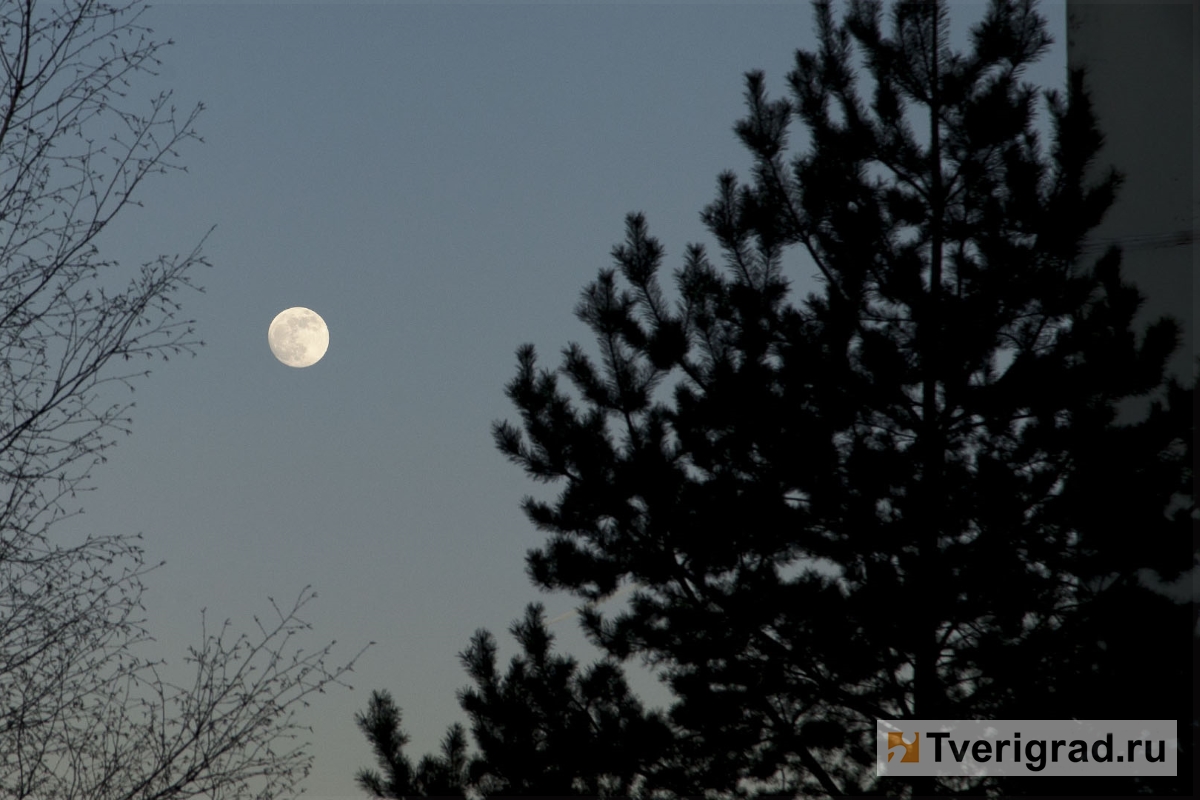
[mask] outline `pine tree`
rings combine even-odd
[[[415,770],[402,749],[409,741],[402,728],[402,714],[387,691],[373,692],[367,711],[355,719],[371,743],[382,771],[359,770],[358,785],[376,797],[390,798],[482,795],[521,796],[619,796],[662,788],[664,781],[676,780],[671,789],[685,788],[671,768],[673,734],[659,713],[647,713],[631,693],[619,665],[602,660],[581,673],[574,658],[552,654],[553,635],[547,629],[541,604],[531,604],[509,630],[522,646],[522,655],[513,658],[503,677],[496,669],[496,641],[488,631],[480,629],[460,657],[475,686],[459,691],[459,702],[469,717],[478,753],[468,758],[463,726],[453,724],[444,737],[441,756],[425,756]],[[650,788],[644,780],[654,766],[658,784]]]
[[[356,715],[355,721],[372,745],[380,771],[360,768],[356,777],[358,786],[375,797],[398,798],[425,796],[464,797],[468,779],[465,735],[461,725],[452,725],[443,740],[441,756],[425,756],[415,770],[402,748],[411,741],[402,729],[402,712],[387,691],[374,691],[371,696],[367,710]]]
[[[748,116],[734,128],[755,159],[752,183],[721,174],[717,198],[701,215],[725,257],[724,275],[698,244],[687,247],[673,309],[657,283],[664,252],[640,214],[631,214],[615,263],[586,288],[576,314],[596,334],[601,364],[571,343],[557,372],[538,369],[533,346],[522,346],[509,392],[524,425],[495,424],[499,448],[537,481],[566,483],[554,503],[524,500],[526,514],[550,539],[527,558],[536,585],[598,601],[627,580],[640,585],[626,612],[582,614],[590,639],[616,659],[640,655],[661,669],[677,699],[670,714],[694,784],[732,795],[748,780],[780,780],[785,791],[837,794],[904,790],[874,776],[874,719],[1188,718],[1189,609],[1144,587],[1146,573],[1170,581],[1191,567],[1191,392],[1165,376],[1165,363],[1179,343],[1178,323],[1164,318],[1138,333],[1131,324],[1142,297],[1121,275],[1118,248],[1083,261],[1081,243],[1116,197],[1117,172],[1089,187],[1083,178],[1102,142],[1079,71],[1070,74],[1066,93],[1042,93],[1054,129],[1047,157],[1034,125],[1038,92],[1020,76],[1052,43],[1032,0],[993,0],[972,34],[972,53],[950,51],[945,2],[896,3],[890,38],[881,34],[881,2],[853,2],[839,25],[828,2],[814,3],[819,50],[798,53],[787,99],[770,100],[760,72],[746,75]],[[1062,793],[1061,783],[993,779],[917,782],[912,792]],[[1179,781],[1121,780],[1072,784],[1080,793],[1186,793],[1191,748],[1183,746]],[[790,304],[782,257],[796,247],[812,259],[822,283],[799,307]],[[784,163],[793,118],[809,132],[809,151]],[[874,83],[869,104],[859,96],[852,57],[857,48]],[[1154,397],[1140,420],[1117,421],[1123,400]],[[559,374],[571,381],[578,398],[559,389]],[[668,401],[655,389],[674,380]]]
[[[1165,375],[1180,332],[1169,318],[1135,332],[1140,295],[1121,275],[1118,248],[1085,261],[1081,244],[1111,204],[1122,180],[1114,170],[1092,187],[1083,179],[1102,142],[1079,71],[1070,74],[1066,94],[1042,92],[1054,128],[1047,158],[1034,126],[1037,91],[1019,78],[1051,43],[1032,0],[994,0],[972,33],[973,53],[950,52],[944,2],[902,2],[892,6],[892,36],[881,35],[882,3],[854,1],[839,25],[828,2],[814,3],[819,49],[797,54],[790,99],[768,100],[761,72],[746,75],[749,115],[734,128],[756,159],[750,185],[725,172],[702,220],[724,252],[724,275],[692,244],[674,275],[680,298],[672,309],[657,280],[665,253],[640,214],[630,214],[615,263],[586,288],[576,314],[596,334],[601,364],[572,343],[558,372],[539,370],[532,345],[519,348],[517,375],[507,388],[524,425],[495,424],[497,446],[537,481],[566,483],[554,504],[525,499],[525,513],[550,539],[527,558],[536,585],[579,595],[585,631],[611,658],[579,676],[573,659],[550,655],[551,639],[535,605],[512,630],[525,649],[502,679],[495,670],[495,640],[481,630],[461,657],[477,688],[459,693],[481,753],[468,759],[461,726],[414,772],[403,755],[399,711],[383,692],[359,720],[390,778],[363,772],[359,784],[378,796],[489,794],[801,794],[926,793],[1063,794],[1055,779],[920,780],[907,787],[874,776],[876,718],[964,719],[1159,718],[1188,720],[1190,609],[1146,588],[1145,575],[1173,581],[1192,565],[1192,393]],[[660,669],[676,697],[668,720],[642,711],[614,661],[636,655]],[[1192,727],[1182,723],[1179,780],[1072,780],[1069,792],[1188,794]],[[822,289],[792,306],[782,257],[797,247],[813,261]],[[630,581],[638,586],[628,610],[608,619],[591,605]],[[859,97],[852,60],[856,45],[874,82],[869,106]],[[809,151],[784,163],[793,117],[809,132]],[[1130,398],[1151,398],[1139,418],[1117,415]],[[558,376],[567,377],[579,397],[560,391]]]

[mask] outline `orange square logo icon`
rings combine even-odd
[[[888,754],[887,759],[890,763],[895,753],[895,748],[903,748],[903,754],[899,761],[903,763],[914,763],[919,762],[919,732],[913,733],[913,737],[911,742],[905,742],[902,733],[892,731],[888,733]]]

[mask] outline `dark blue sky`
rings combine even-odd
[[[743,72],[762,68],[774,95],[782,94],[795,49],[815,47],[808,3],[784,4],[271,4],[267,5],[163,4],[145,16],[157,36],[173,38],[159,84],[174,88],[179,107],[207,104],[197,128],[207,141],[182,152],[190,172],[155,180],[105,235],[103,255],[134,264],[163,252],[188,252],[214,223],[205,251],[214,265],[198,277],[208,291],[182,298],[207,344],[198,357],[162,364],[137,390],[133,432],[95,475],[99,487],[65,531],[146,534],[147,561],[168,560],[147,579],[149,624],[162,654],[179,666],[187,644],[200,641],[200,608],[242,630],[311,583],[321,595],[309,612],[312,648],[336,637],[341,658],[376,640],[352,676],[356,691],[334,691],[305,711],[317,755],[307,797],[358,797],[352,774],[373,759],[352,721],[373,688],[389,688],[403,709],[414,759],[434,749],[449,723],[464,720],[453,693],[468,682],[456,656],[479,626],[498,634],[502,663],[516,651],[505,629],[530,600],[543,600],[551,618],[575,607],[570,596],[538,594],[524,575],[524,552],[542,540],[517,508],[523,494],[550,496],[494,451],[488,429],[492,420],[517,418],[502,389],[514,373],[516,346],[532,341],[549,367],[569,340],[592,346],[587,329],[571,314],[580,293],[622,238],[625,213],[640,209],[667,250],[667,283],[689,242],[712,243],[698,218],[724,168],[748,177],[749,158],[731,130],[743,113]],[[266,327],[279,310],[298,305],[315,309],[329,325],[332,340],[324,360],[307,370],[278,364],[267,348]],[[1045,4],[1056,47],[1026,78],[1041,85],[1062,86],[1065,73],[1063,6]],[[595,656],[569,619],[554,625],[561,646],[587,663]],[[951,3],[956,46],[984,3]],[[798,295],[815,288],[807,262],[798,254],[786,265]],[[633,685],[655,705],[667,695],[633,663]],[[157,86],[145,82],[132,90],[134,100],[148,98]]]

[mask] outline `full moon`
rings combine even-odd
[[[311,366],[320,360],[326,352],[329,342],[329,332],[324,320],[315,312],[305,307],[293,307],[280,312],[271,322],[268,332],[268,341],[271,351],[279,361],[290,367],[301,368]]]

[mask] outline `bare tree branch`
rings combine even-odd
[[[172,685],[158,674],[165,662],[141,656],[152,638],[144,627],[141,578],[149,571],[137,536],[103,536],[69,546],[51,539],[50,526],[78,513],[78,493],[91,489],[91,473],[121,433],[129,434],[131,402],[113,402],[110,390],[149,373],[135,360],[191,353],[202,344],[176,299],[205,261],[199,245],[185,256],[159,256],[130,273],[115,261],[100,259],[96,240],[148,176],[182,170],[178,149],[192,139],[200,106],[178,116],[168,93],[156,96],[143,111],[128,95],[135,77],[155,74],[163,46],[140,21],[143,2],[25,1],[0,5],[0,445],[0,798],[124,799],[291,797],[310,766],[294,711],[308,696],[342,680],[353,664],[328,669],[329,647],[304,655],[292,638],[309,627],[297,614],[316,595],[306,588],[288,611],[275,606],[276,619],[234,638],[227,623],[189,652],[196,678],[190,687]]]

